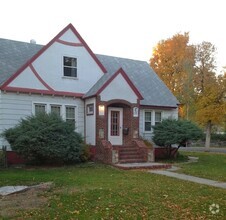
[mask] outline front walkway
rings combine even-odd
[[[166,176],[175,178],[187,181],[189,181],[201,184],[212,186],[220,188],[226,189],[226,183],[224,182],[220,182],[208,179],[201,178],[188,175],[182,174],[177,173],[165,170],[152,170],[148,171],[148,172],[156,174],[164,175]]]
[[[178,179],[192,182],[220,188],[226,189],[226,182],[221,182],[203,178],[192,176],[184,174],[177,173],[173,172],[179,169],[178,167],[173,166],[170,164],[158,163],[155,162],[151,163],[134,163],[116,164],[114,165],[115,167],[126,170],[133,169],[139,169],[141,170],[145,169],[149,170],[147,172],[156,174],[163,175],[170,177],[176,178]],[[194,161],[189,161],[192,162],[196,162],[196,160]]]
[[[152,162],[144,162],[140,163],[124,163],[114,164],[115,167],[126,170],[133,169],[168,169],[172,167],[172,165],[171,164],[167,164]]]

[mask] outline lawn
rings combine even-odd
[[[179,163],[176,165],[182,168],[176,172],[192,175],[209,179],[226,182],[226,154],[215,153],[203,152],[180,152],[181,155],[180,158],[184,158],[188,156],[197,157],[198,157],[198,162],[194,163]],[[181,161],[184,162],[184,160]]]
[[[54,184],[49,190],[34,192],[25,192],[0,198],[0,219],[85,219],[152,219],[223,219],[226,214],[226,190],[206,186],[148,173],[144,171],[125,171],[116,169],[105,165],[89,163],[75,166],[55,168],[34,168],[12,169],[0,170],[0,185],[32,185],[43,182],[53,182]],[[214,203],[220,205],[220,212],[214,215],[209,210],[210,205]]]

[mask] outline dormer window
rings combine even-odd
[[[64,56],[63,58],[64,68],[64,76],[68,77],[72,77],[77,78],[77,58],[69,57]]]

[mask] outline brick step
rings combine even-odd
[[[124,155],[129,154],[134,155],[138,154],[138,150],[132,150],[130,151],[119,151],[120,156],[121,155]]]
[[[134,151],[138,151],[138,148],[134,146],[127,146],[119,148],[119,151],[121,152],[125,152],[132,151],[130,152]]]
[[[119,153],[119,157],[120,161],[122,159],[142,159],[143,157],[141,155],[137,154],[136,155],[130,154],[120,155]]]
[[[143,157],[144,156],[140,155],[139,150],[136,146],[120,146],[119,148],[118,146],[119,152],[119,163],[139,163],[146,162]]]
[[[147,162],[143,159],[123,159],[118,161],[120,162],[118,163],[138,163]]]

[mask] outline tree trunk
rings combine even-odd
[[[212,125],[211,126],[211,121],[210,119],[207,123],[206,130],[206,137],[205,146],[206,150],[209,150],[210,146],[211,133],[211,129]]]

